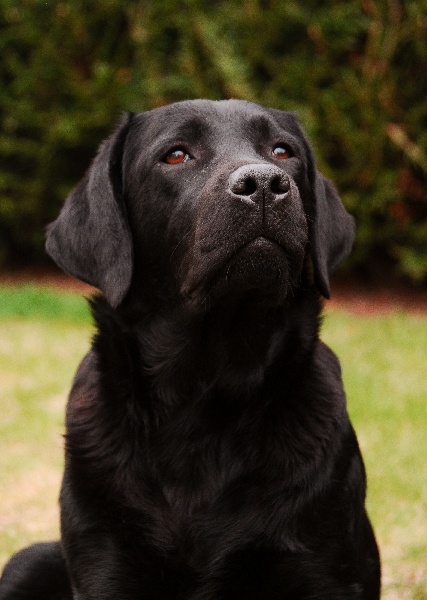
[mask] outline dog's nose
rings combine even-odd
[[[231,174],[229,180],[229,190],[235,196],[243,197],[250,200],[255,203],[262,202],[266,203],[285,199],[289,193],[290,185],[290,181],[288,175],[275,166],[266,164],[249,164],[240,167]]]

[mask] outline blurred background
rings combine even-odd
[[[13,267],[45,262],[43,242],[45,224],[54,219],[67,192],[83,174],[101,141],[112,129],[122,110],[140,111],[185,98],[242,98],[282,109],[297,111],[316,151],[321,170],[337,184],[346,206],[358,218],[358,242],[349,265],[374,279],[388,275],[403,275],[411,282],[426,282],[427,266],[427,0],[285,0],[74,0],[68,1],[0,0],[0,76],[0,267]]]
[[[337,281],[324,318],[322,337],[340,357],[350,412],[364,456],[368,475],[368,508],[379,541],[383,563],[383,600],[427,600],[427,380],[426,376],[427,332],[427,0],[0,0],[0,569],[13,552],[33,541],[59,537],[58,497],[63,463],[64,408],[73,373],[89,346],[93,331],[88,308],[75,282],[57,278],[43,248],[45,226],[56,217],[66,195],[85,172],[101,140],[111,131],[123,110],[142,111],[185,98],[243,98],[277,108],[296,111],[313,144],[321,171],[335,182],[348,209],[357,218],[357,243],[347,265],[347,278]]]

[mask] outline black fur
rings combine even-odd
[[[20,552],[7,566],[0,584],[0,600],[39,598],[90,600],[285,600],[378,600],[380,591],[380,568],[376,542],[364,508],[365,473],[355,434],[349,422],[338,359],[318,338],[321,295],[329,297],[329,275],[348,256],[355,229],[333,186],[318,173],[310,147],[294,115],[239,101],[189,101],[124,118],[113,136],[104,144],[85,179],[70,195],[61,214],[49,230],[47,249],[65,270],[101,288],[104,294],[91,303],[98,330],[91,349],[79,367],[70,395],[67,412],[66,465],[61,496],[62,542]],[[167,156],[179,146],[188,159],[172,165]],[[287,148],[289,159],[279,159],[271,152],[278,146]],[[43,580],[50,577],[53,584],[47,595]],[[70,589],[62,582],[67,569]]]

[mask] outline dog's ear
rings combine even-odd
[[[123,299],[130,285],[133,268],[133,256],[132,241],[123,198],[122,171],[122,160],[125,142],[133,114],[129,113],[123,117],[114,134],[102,144],[94,161],[83,179],[70,193],[57,219],[48,226],[46,249],[48,253],[64,271],[102,290],[112,307],[116,307]]]
[[[310,238],[311,246],[311,257],[313,262],[315,283],[324,297],[330,298],[330,285],[329,280],[330,276],[341,264],[349,254],[353,244],[355,233],[355,222],[353,217],[345,210],[337,191],[332,183],[315,170],[312,186],[314,199],[314,206],[310,224],[311,234]]]
[[[308,189],[307,196],[311,196],[310,206],[305,206],[309,217],[310,251],[314,272],[314,279],[317,287],[324,297],[330,298],[330,275],[334,272],[350,253],[355,235],[355,222],[353,217],[347,213],[333,184],[321,175],[316,168],[314,153],[296,114],[291,112],[269,109],[271,114],[277,119],[281,126],[297,138],[301,143],[306,154],[307,178],[306,184]]]

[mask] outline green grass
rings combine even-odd
[[[424,373],[427,351],[427,318],[401,313],[375,317],[361,317],[335,310],[326,313],[322,337],[340,357],[348,400],[348,406],[362,449],[368,473],[368,507],[380,544],[383,562],[384,583],[383,600],[427,600],[427,437],[425,433],[427,418],[427,378]],[[0,566],[12,552],[34,540],[52,539],[58,536],[58,514],[57,501],[62,469],[62,441],[64,406],[74,371],[88,348],[92,331],[87,305],[79,295],[32,287],[0,289]]]
[[[63,462],[62,440],[65,402],[75,369],[89,346],[91,334],[91,323],[87,303],[79,295],[28,286],[20,287],[0,287],[0,405],[1,409],[0,428],[0,564],[4,563],[9,553],[32,541],[58,537],[58,511],[57,500]]]
[[[0,319],[16,318],[35,319],[39,321],[63,320],[64,319],[69,322],[90,322],[90,317],[87,305],[83,298],[75,293],[67,293],[46,287],[40,287],[33,285],[24,285],[20,286],[0,286]]]
[[[427,380],[425,367],[427,355],[427,317],[399,313],[375,317],[361,317],[335,311],[326,314],[323,338],[340,358],[348,401],[348,408],[359,439],[368,473],[368,509],[379,540],[383,560],[384,598],[403,600],[427,600],[427,437],[425,432],[427,421]]]

